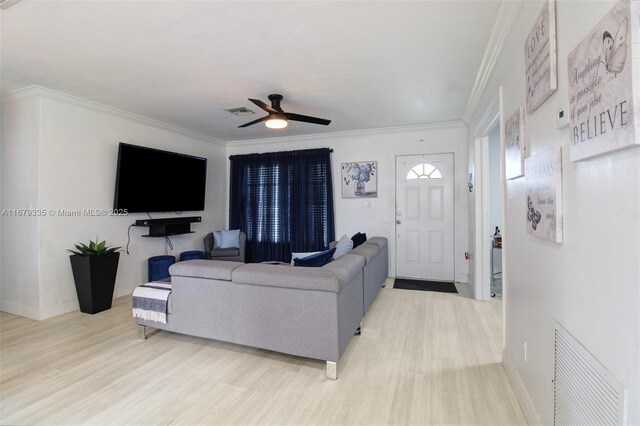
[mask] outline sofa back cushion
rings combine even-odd
[[[195,277],[199,278],[212,279],[231,281],[232,277],[232,272],[243,264],[237,262],[223,261],[216,261],[200,259],[198,260],[189,260],[173,264],[169,269],[170,274],[174,276]]]
[[[320,268],[298,268],[287,265],[253,264],[244,264],[233,271],[233,283],[275,287],[289,288],[301,290],[310,290],[331,292],[338,293],[342,287],[341,282],[336,275],[324,267]]]
[[[351,251],[351,254],[356,254],[361,256],[365,258],[365,263],[369,264],[368,263],[379,253],[380,249],[376,245],[370,244],[363,244]]]
[[[366,244],[376,245],[377,246],[381,249],[388,245],[388,239],[384,237],[376,237],[378,236],[370,238],[366,242]]]

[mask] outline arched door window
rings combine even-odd
[[[434,166],[428,163],[423,163],[415,166],[411,168],[407,175],[406,180],[418,179],[441,179],[442,175],[440,171]]]

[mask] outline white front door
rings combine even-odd
[[[400,277],[440,281],[454,281],[454,169],[453,153],[448,154],[406,155],[396,156],[396,276]]]

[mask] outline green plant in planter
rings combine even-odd
[[[121,247],[110,247],[106,245],[106,241],[98,242],[98,238],[96,238],[96,241],[89,241],[89,245],[82,243],[75,244],[75,248],[78,250],[69,249],[68,251],[78,256],[87,256],[104,255],[121,251]]]
[[[111,308],[121,247],[108,247],[106,241],[98,242],[98,238],[94,241],[90,240],[88,245],[83,243],[75,244],[75,249],[68,249],[71,254],[70,259],[79,303],[81,312],[94,314]]]

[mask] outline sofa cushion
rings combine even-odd
[[[349,252],[353,249],[353,241],[345,233],[335,245],[336,250],[333,256],[335,260],[336,259],[345,254]],[[333,248],[332,246],[329,247]]]
[[[222,237],[221,231],[215,231],[213,232],[214,240],[213,249],[218,249],[220,248],[220,244]]]
[[[216,249],[212,249],[210,252],[211,257],[235,257],[239,256],[240,252],[239,248],[220,248]]]
[[[362,244],[356,248],[351,251],[350,254],[359,255],[365,258],[365,263],[369,263],[378,253],[380,249],[379,249],[377,245],[371,244]]]
[[[325,265],[333,260],[333,256],[337,248],[333,248],[314,255],[302,258],[294,258],[294,266],[307,267],[320,267]]]
[[[239,248],[240,244],[240,229],[234,230],[224,230],[220,231],[221,235],[220,247],[221,249],[228,248]]]
[[[355,234],[350,238],[353,240],[353,247],[354,249],[367,241],[367,238],[366,233],[361,233],[359,232]]]
[[[232,271],[244,264],[238,262],[222,261],[198,259],[199,260],[190,260],[173,264],[169,269],[170,274],[173,276],[191,277],[231,281],[232,277]]]
[[[373,244],[377,246],[381,249],[385,247],[388,243],[388,239],[384,237],[373,237],[366,241],[366,244]]]
[[[291,288],[303,290],[309,290],[324,291],[338,293],[343,286],[337,276],[325,267],[317,268],[297,268],[286,265],[252,264],[244,264],[233,271],[232,280],[235,283],[275,287]]]
[[[298,253],[292,252],[291,257],[291,266],[294,266],[294,260],[296,259],[300,259],[315,255],[322,253],[322,251],[316,251],[314,252],[300,252]]]

